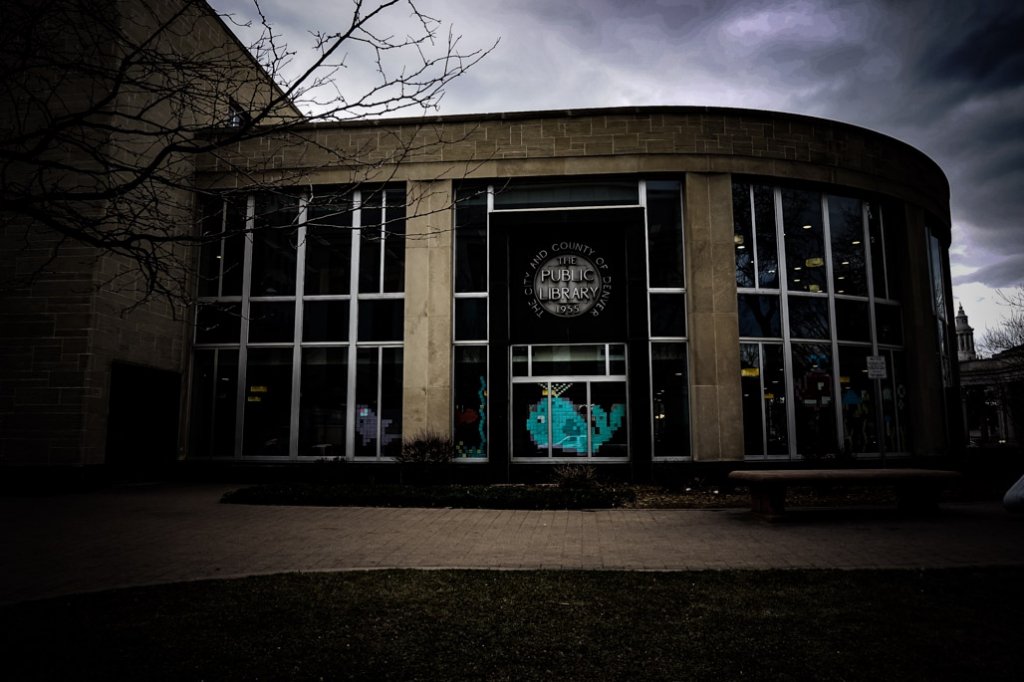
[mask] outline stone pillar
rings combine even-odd
[[[410,182],[407,186],[409,207],[407,223],[404,338],[403,436],[409,437],[424,429],[449,434],[451,426],[452,272],[452,190],[450,181]]]
[[[743,460],[743,419],[733,232],[731,175],[715,173],[688,173],[685,182],[685,211],[684,224],[688,302],[687,320],[690,352],[691,416],[694,461]]]

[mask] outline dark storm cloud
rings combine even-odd
[[[970,83],[972,89],[998,90],[1024,84],[1024,5],[1019,4],[1007,6],[1005,13],[979,18],[978,25],[957,36],[950,36],[956,42],[944,42],[936,47],[935,53],[927,55],[923,71],[933,82],[942,83],[957,81]]]
[[[917,126],[923,132],[936,131],[934,146],[954,161],[947,166],[956,174],[960,163],[968,161],[974,170],[970,175],[979,179],[991,174],[971,160],[982,153],[996,163],[1002,163],[1006,147],[1022,142],[1024,91],[1024,43],[1021,38],[1024,27],[1024,5],[1001,2],[989,2],[973,6],[965,4],[945,14],[946,19],[925,35],[927,42],[916,54],[907,54],[908,72],[905,82],[921,104],[911,109],[912,117],[900,123],[908,127]]]
[[[1024,254],[1016,254],[991,265],[986,266],[985,282],[989,287],[1007,289],[1012,288],[1022,281],[1022,275],[1024,275]],[[967,275],[953,276],[953,285],[957,286],[977,281],[975,277]]]

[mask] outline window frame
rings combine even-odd
[[[745,460],[797,460],[805,457],[797,436],[797,421],[794,386],[796,379],[792,365],[794,345],[820,344],[829,345],[832,361],[831,375],[835,431],[835,452],[841,452],[847,440],[843,428],[841,375],[844,370],[839,364],[840,347],[861,347],[870,349],[870,355],[885,354],[892,362],[893,353],[904,353],[904,344],[879,343],[876,305],[889,305],[899,311],[902,332],[902,304],[891,295],[893,286],[888,271],[888,249],[890,245],[885,232],[885,213],[878,198],[868,195],[852,195],[840,188],[826,186],[780,185],[767,178],[735,176],[733,180],[735,203],[737,185],[746,187],[750,203],[750,231],[754,236],[753,287],[737,286],[737,295],[778,296],[782,337],[740,337],[740,344],[757,344],[762,362],[765,344],[781,344],[786,364],[786,395],[790,398],[787,406],[788,434],[788,455],[770,455],[765,445],[760,454],[744,453]],[[779,273],[788,272],[782,197],[783,189],[795,189],[816,193],[821,201],[822,236],[823,240],[826,290],[821,292],[795,291],[791,289],[788,274],[777,278],[775,287],[761,287],[757,254],[758,235],[757,214],[754,203],[754,190],[758,186],[771,188],[774,204],[774,225]],[[861,205],[861,238],[867,296],[856,296],[837,292],[835,285],[831,218],[829,200],[833,196],[839,199],[857,199]],[[790,305],[794,298],[827,299],[829,332],[827,339],[801,338],[793,335]],[[854,301],[867,303],[870,341],[840,339],[837,323],[837,301]],[[877,218],[878,235],[881,240],[882,282],[886,287],[885,296],[875,296],[875,254],[871,246],[871,221]],[[854,453],[860,458],[878,457],[878,452]],[[882,400],[876,384],[874,400]],[[766,428],[762,413],[762,429]],[[738,247],[745,244],[735,240]]]
[[[333,458],[354,461],[392,461],[385,453],[378,433],[375,456],[355,458],[356,421],[355,417],[356,371],[358,352],[363,349],[377,349],[377,382],[378,402],[381,389],[382,353],[385,348],[404,348],[404,321],[399,339],[383,340],[359,340],[360,301],[389,300],[404,300],[405,293],[384,291],[386,274],[384,269],[385,249],[381,248],[377,291],[360,293],[358,288],[361,265],[360,253],[363,240],[363,200],[366,195],[379,196],[382,222],[388,223],[388,208],[404,211],[407,192],[405,185],[392,183],[378,186],[323,186],[314,189],[319,193],[346,196],[352,217],[351,226],[339,228],[351,230],[352,237],[349,243],[349,286],[346,294],[305,295],[308,211],[311,194],[309,190],[296,192],[297,216],[294,229],[295,251],[295,295],[252,296],[252,263],[256,222],[257,193],[246,194],[242,264],[242,290],[239,296],[198,296],[199,305],[230,303],[239,305],[239,331],[237,340],[212,343],[197,340],[198,328],[193,333],[192,352],[214,349],[238,350],[234,448],[232,453],[214,453],[212,459],[262,462],[313,461],[324,458],[320,453],[302,453],[299,448],[300,422],[302,418],[301,387],[303,350],[309,348],[344,348],[347,354],[345,442],[341,453],[333,452]],[[246,381],[249,349],[290,349],[292,353],[288,448],[286,456],[245,455]],[[305,304],[319,301],[344,301],[348,303],[347,340],[309,341],[304,339]],[[262,342],[249,340],[252,304],[288,302],[295,306],[291,339]],[[224,254],[225,237],[231,236],[227,229],[227,195],[224,195],[223,238],[209,245]],[[195,363],[190,362],[189,416],[193,399],[193,375]],[[389,207],[389,196],[397,198],[401,196],[400,204]],[[404,227],[406,217],[403,213],[398,219]],[[219,281],[217,291],[223,291]]]

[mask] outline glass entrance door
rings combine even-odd
[[[621,344],[587,344],[583,345],[524,345],[511,347],[511,440],[513,461],[576,461],[583,459],[606,461],[621,461],[629,459],[626,365],[626,346]]]

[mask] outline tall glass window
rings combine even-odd
[[[943,398],[944,406],[947,412],[955,399],[952,360],[955,350],[950,342],[950,317],[952,311],[948,309],[944,286],[948,276],[947,264],[948,256],[947,250],[929,227],[926,231],[929,263],[931,294],[937,344],[937,361],[943,387]],[[946,442],[949,442],[947,425],[947,435]]]
[[[239,352],[237,348],[207,348],[196,350],[193,356],[192,383],[192,396],[190,416],[189,452],[191,457],[211,457],[234,452],[238,375],[238,358]]]
[[[898,399],[905,386],[895,369],[880,388],[866,378],[867,356],[885,355],[889,367],[902,366],[902,324],[897,283],[891,264],[899,242],[887,238],[882,211],[877,201],[798,188],[781,188],[740,181],[733,184],[734,237],[741,351],[745,453],[748,458],[830,457],[842,452],[867,456],[879,451],[879,432],[876,414],[878,401],[882,401],[886,446],[888,452],[908,452],[905,402]]]
[[[648,181],[644,184],[647,224],[650,358],[652,431],[653,457],[657,460],[689,458],[691,454],[687,340],[688,336],[683,243],[683,223],[681,205],[681,184],[676,181]]]
[[[828,291],[828,278],[826,272],[826,243],[820,193],[802,190],[782,189],[780,193],[782,217],[783,242],[785,246],[786,281],[789,291],[821,294]]]
[[[405,191],[398,186],[357,187],[318,187],[310,191],[263,193],[240,197],[207,197],[199,202],[200,229],[207,239],[201,248],[199,293],[193,361],[190,456],[289,459],[300,457],[343,457],[378,460],[387,458],[401,442],[404,277]]]
[[[652,388],[653,410],[653,454],[655,458],[672,458],[687,457],[691,456],[689,389],[686,344],[681,342],[658,342],[651,345]]]
[[[789,457],[789,429],[787,411],[787,385],[782,345],[777,344],[742,343],[740,348],[741,354],[741,386],[743,399],[745,452],[750,456],[766,454],[770,457]]]
[[[488,369],[487,354],[488,322],[488,284],[487,277],[488,247],[487,232],[489,208],[493,206],[493,187],[477,185],[459,190],[456,195],[454,247],[453,354],[453,430],[457,459],[467,461],[481,461],[487,458],[488,428]]]
[[[938,343],[940,368],[944,387],[948,388],[952,387],[952,376],[948,338],[949,317],[945,297],[945,269],[944,264],[949,259],[944,259],[944,250],[938,238],[928,230],[928,249],[931,280],[932,305],[936,326],[936,335]]]

